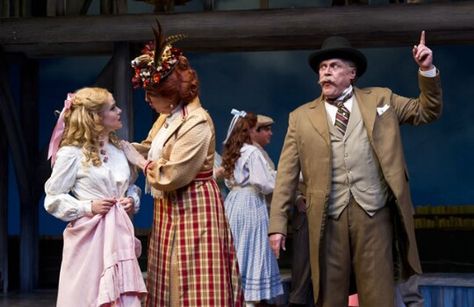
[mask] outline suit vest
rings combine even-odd
[[[329,131],[331,144],[332,158],[332,178],[331,191],[329,199],[328,215],[333,218],[338,218],[349,202],[351,194],[367,214],[371,216],[375,214],[378,210],[385,206],[388,193],[387,183],[383,177],[380,166],[368,138],[367,132],[358,107],[355,97],[353,97],[353,104],[346,132],[344,136],[336,128],[328,114],[327,118],[329,123]]]

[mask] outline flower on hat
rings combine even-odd
[[[134,88],[142,87],[147,88],[156,86],[171,73],[178,62],[179,58],[183,54],[180,49],[172,46],[173,43],[185,37],[182,35],[174,35],[165,39],[160,24],[157,19],[158,29],[153,29],[155,37],[155,41],[147,42],[141,52],[142,54],[131,61],[131,65],[134,70],[134,75],[132,78],[132,83]]]

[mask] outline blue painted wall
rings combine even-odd
[[[474,106],[472,102],[474,82],[474,63],[468,60],[474,52],[474,45],[461,46],[433,46],[435,64],[441,71],[445,105],[442,119],[432,124],[419,127],[402,127],[407,162],[410,172],[412,194],[415,205],[454,205],[474,203],[473,179],[474,168],[471,158],[474,151],[474,122]],[[277,163],[287,126],[288,113],[301,104],[311,100],[319,95],[316,77],[307,64],[308,50],[285,52],[219,53],[211,54],[191,53],[187,54],[200,77],[202,103],[214,119],[219,151],[231,118],[230,110],[234,108],[266,114],[275,119],[273,139],[267,149],[273,160]],[[104,57],[78,57],[72,58],[42,60],[40,64],[40,147],[46,146],[55,121],[54,110],[61,109],[66,93],[94,83],[96,77],[108,59]],[[405,48],[363,49],[369,61],[368,71],[358,82],[358,87],[371,86],[390,87],[393,91],[405,96],[418,96],[417,67],[411,56],[411,45]],[[136,91],[134,108],[135,124],[134,141],[145,137],[152,123],[152,112],[144,101],[142,91]],[[9,230],[11,234],[18,234],[18,199],[14,179],[11,175],[9,210]],[[60,234],[64,228],[65,223],[55,219],[44,211],[40,202],[40,234]],[[150,195],[144,195],[141,210],[134,220],[138,228],[149,228],[152,220],[152,203]],[[137,183],[143,187],[143,178]],[[426,41],[429,47],[429,31]]]

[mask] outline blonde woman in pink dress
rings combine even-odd
[[[135,177],[121,148],[114,132],[123,126],[120,120],[121,111],[116,104],[113,97],[107,90],[100,88],[83,88],[73,94],[69,94],[55,128],[51,140],[49,153],[53,167],[52,173],[45,185],[46,198],[44,204],[47,211],[57,218],[69,223],[64,232],[64,245],[58,291],[57,306],[75,307],[118,306],[140,307],[140,298],[146,294],[145,285],[137,259],[141,251],[141,247],[134,235],[134,228],[129,216],[137,212],[139,208],[140,189],[132,184]]]

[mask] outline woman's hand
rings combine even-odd
[[[132,197],[125,197],[119,199],[118,202],[124,209],[128,214],[133,214],[135,210],[134,209],[134,201]]]
[[[120,143],[122,147],[122,149],[127,158],[130,163],[139,167],[143,170],[147,162],[145,158],[128,142],[122,140]]]
[[[223,177],[224,179],[225,171],[224,167],[218,167],[213,169],[214,173],[214,177],[218,180],[222,179]]]
[[[112,206],[116,204],[117,200],[114,198],[107,198],[105,199],[101,199],[93,200],[91,203],[91,210],[93,214],[93,215],[100,214],[104,215],[105,214],[109,212]]]

